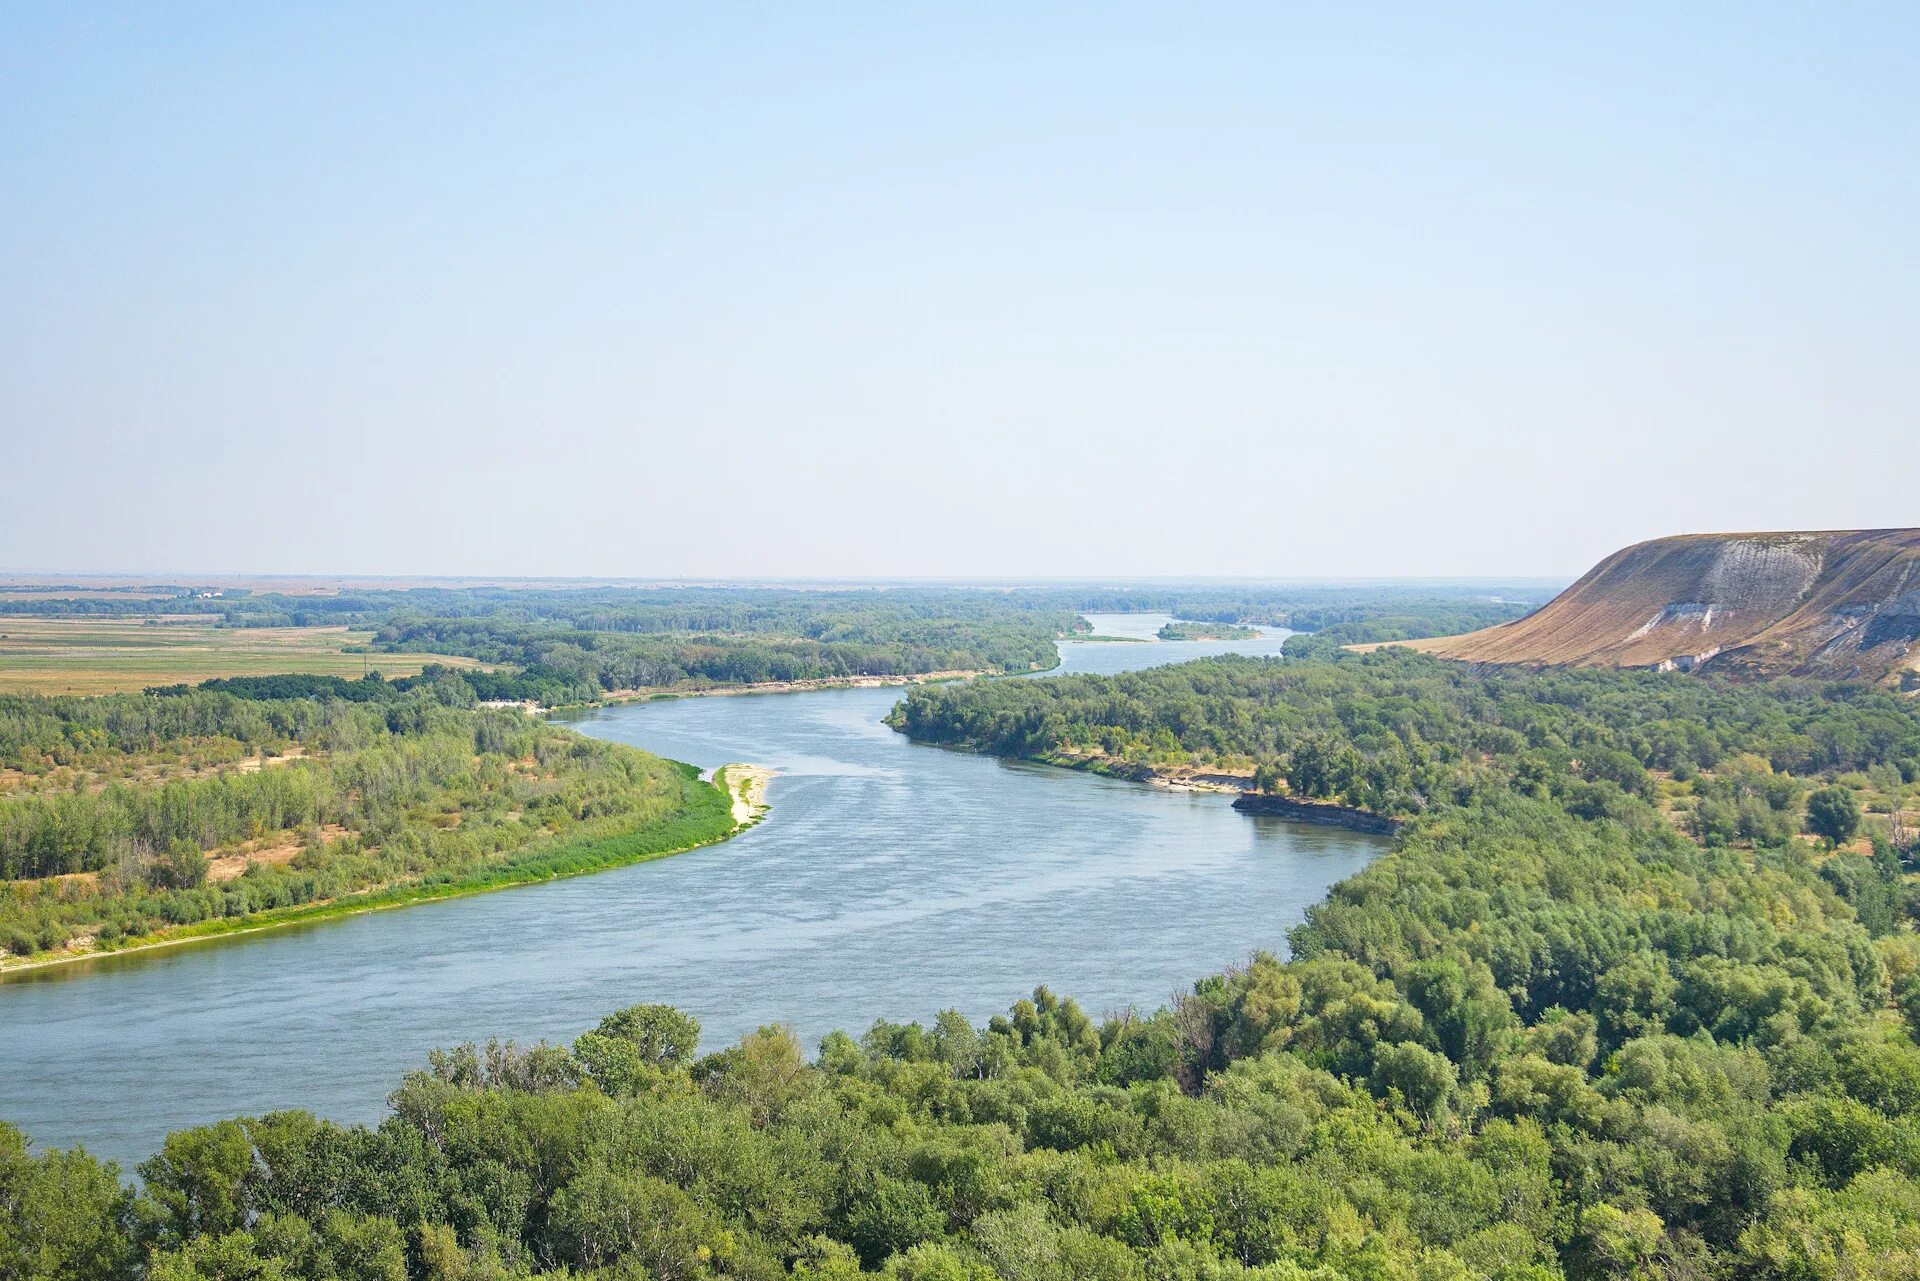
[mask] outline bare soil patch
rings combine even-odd
[[[289,863],[307,848],[300,835],[292,832],[282,832],[255,842],[248,842],[236,849],[209,857],[207,878],[210,883],[221,883],[241,877],[250,863],[281,865]],[[329,843],[348,833],[346,828],[329,823],[321,828],[322,844]]]

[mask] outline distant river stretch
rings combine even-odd
[[[0,1114],[42,1147],[82,1145],[129,1166],[154,1152],[169,1129],[294,1106],[342,1121],[379,1121],[387,1092],[433,1048],[490,1037],[566,1041],[624,1004],[665,1001],[698,1015],[709,1051],[764,1023],[788,1022],[810,1046],[836,1027],[858,1035],[876,1018],[926,1021],[950,1006],[981,1022],[1044,982],[1098,1016],[1131,1005],[1151,1009],[1197,978],[1265,948],[1280,951],[1307,907],[1385,848],[1377,837],[1242,816],[1223,794],[1189,794],[908,743],[881,723],[903,690],[887,688],[674,700],[599,710],[572,723],[581,731],[707,767],[738,760],[773,768],[769,819],[730,843],[592,876],[23,975],[0,984]],[[1063,672],[1116,672],[1227,652],[1277,653],[1284,632],[1244,642],[1063,643]],[[1164,616],[1095,616],[1099,633],[1152,636]]]

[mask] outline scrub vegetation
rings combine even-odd
[[[218,933],[592,870],[717,840],[733,829],[730,798],[683,766],[554,727],[515,711],[480,708],[462,677],[445,669],[407,683],[300,676],[223,682],[219,688],[83,699],[0,697],[0,964]]]

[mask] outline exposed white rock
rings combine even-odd
[[[1764,539],[1732,538],[1719,548],[1702,582],[1710,627],[1712,610],[1782,613],[1804,598],[1820,574],[1824,561],[1821,542],[1807,537],[1780,537]]]

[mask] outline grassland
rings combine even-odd
[[[358,677],[371,668],[391,677],[415,674],[428,663],[469,667],[480,666],[471,659],[428,654],[348,653],[346,647],[366,640],[343,627],[271,628],[225,628],[204,619],[171,617],[164,620],[0,617],[0,692],[86,695],[137,691],[153,686],[197,682],[218,677],[295,673]]]

